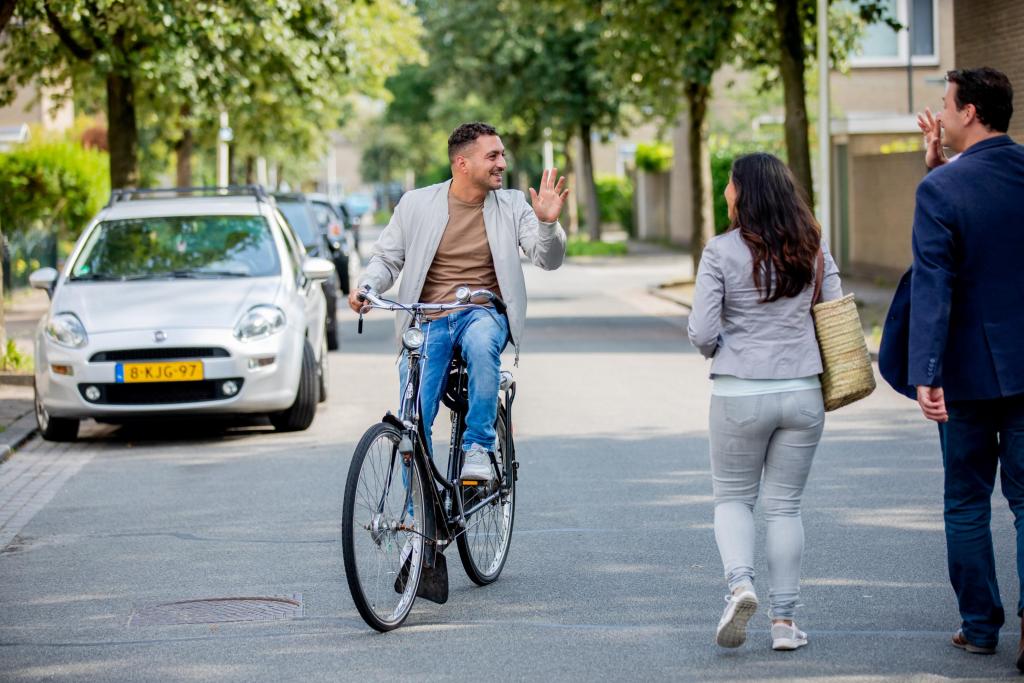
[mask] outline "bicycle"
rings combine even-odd
[[[463,455],[461,444],[468,407],[468,372],[458,350],[454,352],[442,401],[451,411],[451,435],[447,472],[442,474],[431,456],[420,419],[420,373],[425,337],[422,326],[429,313],[477,307],[504,315],[505,304],[489,291],[460,288],[453,304],[403,304],[385,299],[364,287],[361,296],[370,308],[409,313],[413,321],[401,338],[408,363],[408,379],[403,390],[400,413],[396,416],[389,411],[363,435],[352,457],[344,495],[342,541],[346,577],[357,610],[370,627],[382,632],[397,628],[405,621],[417,596],[443,605],[448,599],[447,563],[443,552],[455,541],[466,574],[481,587],[497,580],[507,560],[514,519],[516,482],[518,471],[511,422],[516,385],[510,372],[501,371],[499,403],[496,418],[496,448],[490,460],[495,474],[491,481],[459,480]],[[493,304],[493,308],[473,302],[482,298]],[[358,330],[362,332],[363,317],[360,313]]]

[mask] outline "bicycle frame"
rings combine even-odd
[[[423,357],[422,346],[414,348],[404,347],[408,365],[408,380],[403,389],[400,412],[397,417],[388,412],[383,419],[400,431],[401,438],[397,452],[408,462],[415,461],[427,480],[431,504],[425,506],[425,540],[429,545],[443,549],[468,529],[467,521],[475,513],[507,492],[509,487],[508,476],[517,477],[518,464],[515,460],[511,424],[511,405],[515,395],[515,383],[510,380],[502,383],[504,402],[499,401],[498,414],[503,415],[506,425],[504,447],[504,468],[495,467],[498,477],[491,492],[468,510],[464,509],[463,487],[458,476],[461,463],[461,436],[465,429],[465,409],[453,407],[453,424],[447,476],[441,473],[433,459],[421,419],[420,392],[420,370]],[[427,312],[478,307],[471,300],[481,294],[496,300],[490,292],[460,292],[458,304],[427,304],[403,305],[381,299],[371,292],[364,290],[364,297],[375,307],[387,310],[401,310],[412,316],[410,329],[421,329]],[[456,392],[461,397],[465,391],[467,374],[459,359],[454,359],[458,368]],[[504,304],[497,299],[494,306],[503,312]],[[393,482],[387,481],[384,497]]]

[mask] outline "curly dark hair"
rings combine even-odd
[[[799,295],[813,280],[816,257],[821,245],[820,228],[791,172],[779,158],[767,153],[752,153],[735,158],[732,168],[732,181],[737,194],[734,219],[731,227],[739,230],[753,257],[753,278],[755,285],[762,294],[762,303]]]
[[[448,154],[450,162],[453,163],[456,156],[461,153],[478,138],[482,136],[494,136],[499,135],[493,126],[480,122],[471,122],[460,125],[453,131],[448,140]]]
[[[956,107],[959,112],[967,104],[973,104],[979,121],[991,130],[1002,133],[1007,132],[1013,112],[1013,93],[1011,84],[1007,76],[998,70],[987,67],[973,69],[950,70],[945,76],[948,82],[957,84],[956,97]]]

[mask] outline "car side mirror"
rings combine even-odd
[[[29,277],[29,283],[32,288],[47,290],[48,295],[52,297],[54,288],[59,275],[57,269],[50,267],[43,267],[31,273]]]
[[[309,257],[304,260],[302,266],[302,271],[306,278],[315,281],[321,281],[329,279],[336,268],[333,263],[327,259],[316,257]]]

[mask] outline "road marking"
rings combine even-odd
[[[35,515],[46,506],[67,481],[94,457],[96,451],[93,447],[80,444],[51,444],[38,438],[29,442],[0,467],[0,549],[7,547]]]

